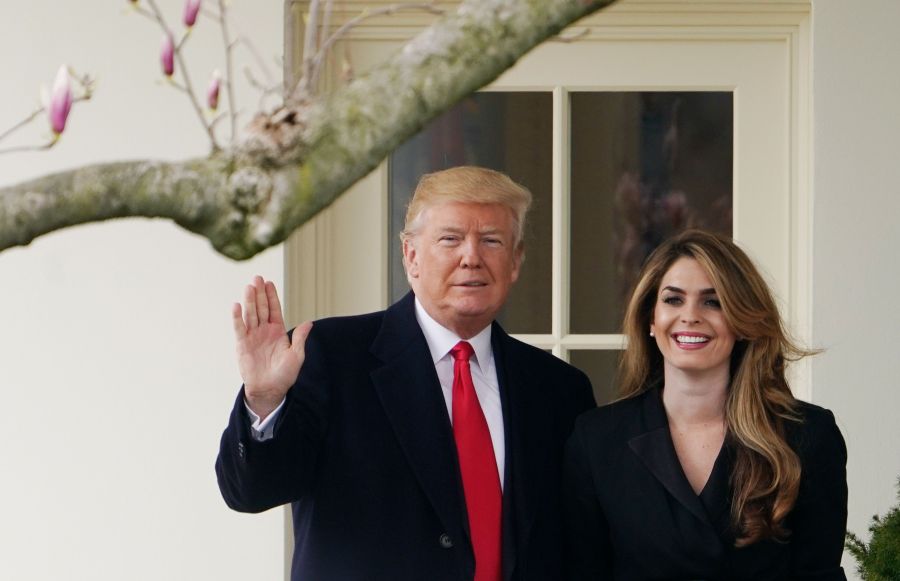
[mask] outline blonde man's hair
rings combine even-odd
[[[421,226],[421,217],[427,209],[442,203],[453,202],[491,204],[498,204],[511,209],[514,221],[514,247],[518,248],[522,246],[527,213],[532,201],[532,196],[529,190],[514,181],[503,173],[490,169],[473,166],[461,166],[423,175],[419,182],[407,209],[404,229],[401,233],[401,240],[405,241],[415,235]]]

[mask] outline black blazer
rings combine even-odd
[[[847,516],[846,447],[830,411],[801,401],[802,424],[788,423],[788,442],[801,459],[802,474],[798,499],[785,524],[792,534],[787,542],[764,541],[738,550],[730,525],[730,445],[723,446],[705,488],[697,495],[690,486],[675,453],[659,389],[653,388],[638,396],[588,412],[579,418],[566,450],[565,505],[569,543],[569,578],[581,580],[790,580],[845,580],[840,564]]]
[[[252,439],[241,392],[222,438],[216,469],[220,489],[227,504],[238,511],[259,512],[291,501],[295,536],[292,576],[293,581],[387,580],[392,581],[461,581],[473,579],[474,564],[451,424],[427,343],[415,318],[413,295],[409,294],[386,311],[360,316],[327,319],[316,322],[306,342],[306,361],[276,422],[274,439],[260,443]],[[563,449],[577,415],[594,405],[589,382],[584,374],[543,351],[511,338],[495,323],[491,332],[503,408],[506,449],[503,506],[503,579],[546,581],[562,577],[562,531],[560,496]]]

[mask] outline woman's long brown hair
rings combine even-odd
[[[785,436],[786,422],[798,422],[797,403],[790,390],[785,374],[786,364],[816,352],[798,347],[786,331],[768,286],[751,260],[730,238],[698,230],[687,230],[662,244],[648,257],[626,310],[623,327],[628,342],[619,367],[619,390],[621,399],[632,397],[663,381],[663,358],[649,332],[661,280],[670,267],[681,257],[694,258],[707,273],[717,293],[726,322],[738,340],[731,355],[731,376],[725,408],[726,435],[735,451],[731,482],[733,492],[731,511],[738,547],[766,539],[785,540],[789,533],[783,521],[796,502],[801,473],[799,458],[787,443]]]

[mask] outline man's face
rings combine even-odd
[[[522,254],[521,248],[515,248],[515,230],[512,210],[499,204],[449,202],[428,207],[423,213],[417,233],[405,241],[403,247],[408,279],[417,297],[432,318],[464,339],[470,338],[491,323],[504,303],[511,287],[518,277]]]

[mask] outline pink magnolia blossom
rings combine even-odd
[[[195,24],[201,5],[201,0],[186,0],[184,7],[183,20],[184,25],[190,28]]]
[[[48,106],[48,115],[50,124],[54,134],[59,135],[64,131],[66,123],[72,104],[73,98],[72,94],[70,76],[67,68],[64,64],[58,71],[52,89]]]
[[[166,77],[170,77],[173,75],[175,67],[174,58],[174,51],[175,53],[174,43],[171,35],[167,34],[163,37],[160,56],[163,71]]]
[[[207,91],[207,104],[210,109],[214,111],[217,109],[218,105],[221,80],[221,76],[219,71],[215,70],[212,75]]]

